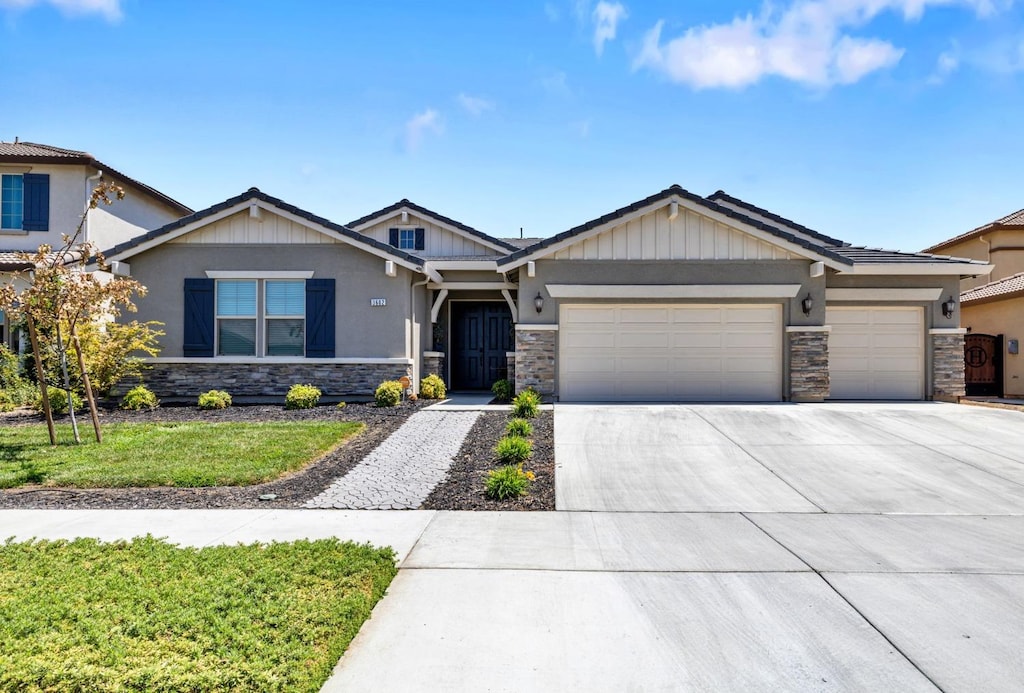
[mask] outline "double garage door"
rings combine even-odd
[[[563,401],[780,401],[783,394],[783,334],[781,305],[583,304],[561,306],[558,363],[559,397]],[[924,344],[923,311],[920,307],[828,307],[826,323],[832,326],[829,342],[831,399],[921,399],[924,395]]]
[[[779,401],[782,394],[782,321],[780,305],[734,305],[595,304],[560,306],[559,389],[561,401]]]

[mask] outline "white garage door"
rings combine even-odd
[[[559,348],[559,396],[562,401],[775,401],[781,400],[782,362],[781,305],[630,305],[562,305],[560,309]]]
[[[919,307],[829,307],[826,311],[826,321],[832,328],[829,336],[830,394],[831,399],[922,399],[924,395],[924,342],[923,309]]]

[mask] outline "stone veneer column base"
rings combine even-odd
[[[516,348],[515,352],[514,375],[515,390],[517,393],[527,388],[532,388],[542,395],[548,397],[553,396],[555,391],[555,360],[556,330],[548,325],[528,326],[516,326],[515,333]]]
[[[424,351],[422,361],[420,375],[421,379],[431,374],[436,374],[444,380],[444,362],[445,356],[444,352],[430,351]]]
[[[965,396],[964,351],[965,330],[954,328],[950,330],[936,329],[930,331],[932,350],[932,398],[937,401],[958,402],[960,398]]]
[[[819,402],[828,398],[830,393],[828,342],[828,328],[803,328],[795,327],[787,327],[788,344],[790,360],[790,402]]]
[[[516,352],[506,352],[507,380],[514,385],[515,383],[515,379],[516,367],[515,369]]]
[[[153,363],[142,374],[142,382],[160,398],[195,399],[200,393],[213,389],[225,390],[236,398],[260,398],[283,397],[293,384],[311,384],[321,389],[325,397],[372,397],[377,386],[385,380],[396,380],[409,374],[410,366],[403,363],[322,363],[312,362],[270,363],[243,363],[221,362],[189,363],[185,362]],[[118,384],[116,390],[122,392],[138,383],[135,378]]]

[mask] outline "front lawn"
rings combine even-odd
[[[108,424],[103,427],[104,442],[97,445],[91,437],[92,429],[87,420],[80,423],[83,445],[73,445],[69,426],[59,427],[60,445],[50,447],[45,425],[7,426],[0,429],[0,488],[10,488],[28,484],[90,488],[115,487],[249,485],[274,479],[286,472],[304,467],[364,428],[362,423],[324,421],[241,423],[130,423]]]
[[[331,540],[210,547],[200,549],[180,548],[148,536],[128,542],[104,543],[91,539],[0,544],[0,690],[81,691],[318,691],[396,573],[393,551]]]

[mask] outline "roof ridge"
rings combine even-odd
[[[970,239],[998,226],[1024,226],[1024,207],[1009,214],[958,235],[925,248],[923,252],[927,252]],[[1019,221],[1015,218],[1019,217]]]
[[[787,218],[728,194],[720,189],[706,198],[712,201],[723,199],[772,220],[790,227],[839,246],[849,246],[850,244],[812,229]]]
[[[403,207],[407,207],[423,215],[432,217],[441,222],[449,225],[510,251],[519,249],[517,247],[498,238],[451,218],[424,207],[406,198],[403,198],[397,202],[363,216],[346,224],[349,229],[366,223],[374,219],[385,216]]]

